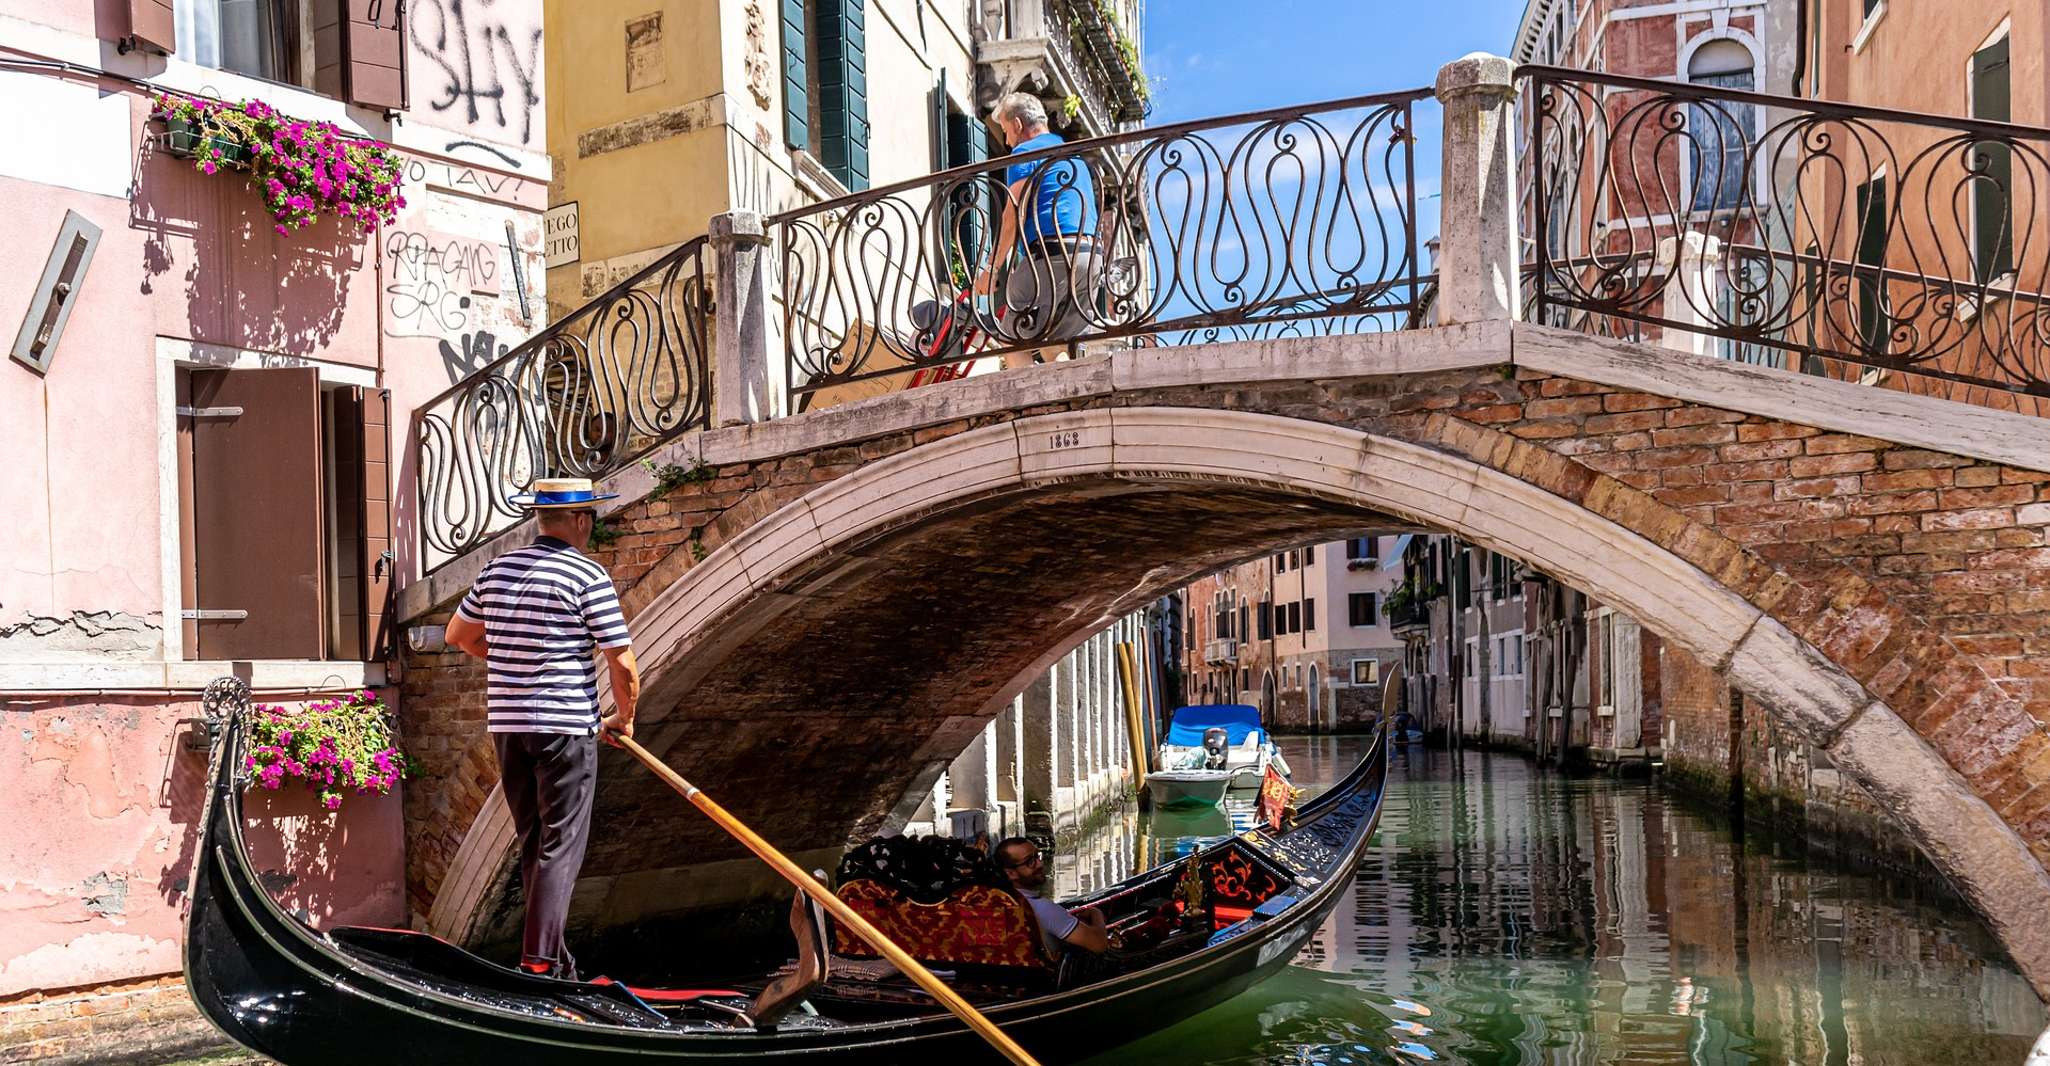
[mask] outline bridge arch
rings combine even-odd
[[[877,686],[925,709],[890,742],[836,752],[813,736],[773,744],[782,775],[737,779],[782,787],[781,806],[838,761],[914,747],[911,758],[933,774],[1026,683],[1107,620],[1195,576],[1273,547],[1331,539],[1362,529],[1428,526],[1517,558],[1624,610],[1759,698],[1869,792],[1986,919],[2039,991],[2050,989],[2050,878],[2019,836],[1925,738],[1854,675],[1877,644],[1943,638],[1903,623],[1872,633],[1873,595],[1836,593],[1787,577],[1702,522],[1540,445],[1441,413],[1407,415],[1374,432],[1305,417],[1193,406],[1131,406],[1062,411],[967,429],[865,464],[757,519],[662,588],[628,598],[647,675],[643,737],[682,766],[722,761],[715,744],[738,737],[768,744],[795,719],[776,700],[805,700],[806,629],[853,603],[888,604],[946,576],[949,547],[1011,534],[1000,551],[1033,552],[1029,538],[1089,533],[1116,542],[1092,554],[1067,540],[1041,553],[1056,585],[1097,580],[1098,595],[1050,595],[1034,614],[1047,641],[1024,654],[992,657],[1002,675],[962,681],[958,698],[902,678]],[[489,807],[472,823],[436,899],[431,926],[466,930],[509,871],[510,824]],[[830,848],[878,819],[809,809],[822,824],[771,826],[780,843]],[[626,818],[658,786],[611,767],[599,817]],[[829,650],[857,655],[893,638],[890,632],[823,629],[857,645]],[[699,834],[647,846],[712,856],[711,837]],[[1214,537],[1190,533],[1205,508],[1238,525]],[[933,605],[936,626],[966,617],[957,605]],[[868,812],[895,799],[879,784],[866,790]],[[599,876],[630,880],[642,870],[603,864]],[[756,701],[740,711],[706,709],[737,698]],[[625,894],[656,907],[649,885]],[[845,745],[859,725],[827,731]],[[980,663],[970,633],[960,643]],[[1136,520],[1157,516],[1157,534]]]

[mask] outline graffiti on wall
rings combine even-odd
[[[426,95],[420,102],[435,113],[482,136],[524,145],[534,143],[542,74],[540,4],[519,4],[517,17],[510,12],[517,5],[489,0],[414,0],[408,9],[410,46],[421,60],[412,66]]]
[[[383,252],[385,263],[385,330],[386,335],[445,338],[465,332],[473,315],[472,295],[497,295],[502,292],[498,249],[489,242],[419,230],[397,229],[387,232]]]

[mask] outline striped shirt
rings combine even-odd
[[[542,535],[532,545],[491,560],[456,610],[458,616],[484,625],[488,647],[488,727],[490,732],[524,732],[590,735],[599,727],[595,649],[629,646],[630,637],[613,584],[605,569],[560,539]]]

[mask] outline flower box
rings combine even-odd
[[[193,159],[209,152],[218,164],[235,167],[246,167],[252,157],[249,149],[237,138],[216,130],[209,131],[199,123],[176,116],[169,116],[164,119],[164,134],[160,142],[168,154],[176,158]]]
[[[168,154],[190,159],[197,170],[212,176],[224,167],[248,172],[248,184],[260,196],[280,235],[290,234],[324,215],[336,216],[366,233],[378,225],[394,223],[405,202],[401,189],[404,161],[392,146],[344,134],[329,123],[294,119],[255,99],[237,104],[168,92],[155,94],[152,117],[165,122],[163,144]]]

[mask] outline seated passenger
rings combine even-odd
[[[1046,883],[1046,870],[1036,844],[1026,838],[1014,837],[1000,842],[995,848],[994,859],[1015,890],[1031,909],[1040,929],[1043,943],[1049,956],[1058,960],[1066,946],[1074,946],[1094,954],[1102,954],[1109,946],[1106,919],[1097,908],[1086,907],[1072,913],[1037,894]]]

